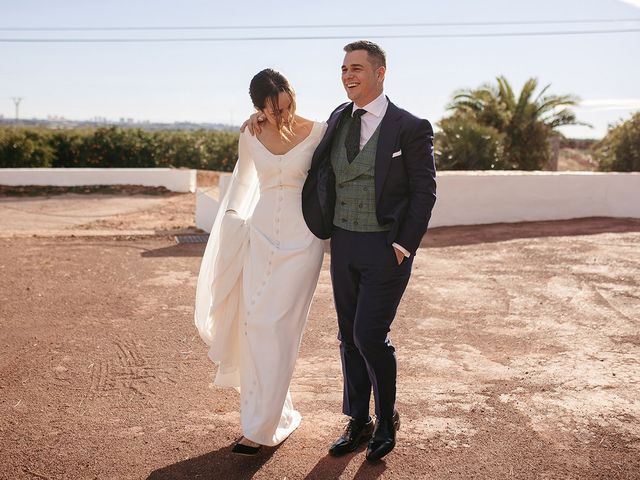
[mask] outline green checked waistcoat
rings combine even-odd
[[[373,232],[390,230],[390,226],[381,226],[378,222],[376,216],[375,185],[374,173],[375,169],[375,161],[380,125],[352,162],[348,162],[344,144],[352,117],[348,116],[342,121],[337,134],[334,138],[330,156],[331,163],[336,179],[336,201],[333,225],[346,230],[360,232]]]

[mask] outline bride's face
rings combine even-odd
[[[265,107],[262,111],[266,117],[268,122],[274,126],[278,126],[278,117],[280,118],[283,126],[289,127],[293,119],[295,113],[293,105],[293,100],[287,92],[280,92],[278,98],[278,103],[277,107],[273,105],[270,99],[267,100]]]

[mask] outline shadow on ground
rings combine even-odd
[[[252,478],[271,458],[277,449],[264,447],[260,453],[254,457],[236,455],[231,452],[232,446],[228,446],[223,448],[155,470],[148,476],[146,480],[178,480],[182,479],[225,480],[236,480]]]
[[[177,244],[166,247],[145,251],[141,253],[141,257],[202,257],[206,244],[204,243],[195,243],[193,244]]]
[[[591,218],[556,221],[531,222],[523,223],[504,223],[485,225],[480,226],[476,225],[432,228],[421,242],[420,248],[438,248],[454,246],[463,246],[487,243],[495,243],[520,239],[579,236],[607,233],[617,233],[640,232],[640,219],[595,217]],[[202,257],[206,243],[180,244],[144,252],[142,257]],[[325,244],[325,252],[330,253],[329,240]]]
[[[343,474],[347,467],[354,457],[360,458],[364,457],[363,452],[367,446],[363,445],[353,453],[338,458],[327,455],[321,458],[311,471],[305,476],[305,480],[314,480],[337,479]],[[387,467],[384,461],[373,463],[363,461],[361,465],[353,477],[354,480],[374,480],[378,478],[383,474]]]
[[[554,221],[548,221],[517,223],[504,223],[447,227],[441,227],[430,229],[420,245],[424,248],[436,248],[454,246],[460,246],[499,242],[520,239],[592,235],[604,233],[617,233],[640,232],[640,219],[624,218],[593,217],[588,218]]]

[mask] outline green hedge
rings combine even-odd
[[[640,112],[636,112],[629,119],[610,126],[607,135],[593,147],[594,155],[599,164],[599,169],[603,171],[640,172]]]
[[[0,168],[15,167],[99,167],[103,168],[166,167],[181,167],[227,171],[233,170],[237,157],[238,133],[206,130],[188,131],[147,131],[140,129],[126,129],[115,127],[69,130],[52,130],[41,128],[28,128],[0,127]]]
[[[503,149],[504,135],[491,126],[482,125],[472,118],[466,118],[459,115],[456,115],[442,119],[439,124],[441,131],[435,135],[435,158],[437,169],[442,170],[477,170],[508,169],[503,160]]]

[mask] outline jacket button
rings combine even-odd
[[[344,223],[348,222],[347,221],[347,219],[343,218],[340,220]]]

